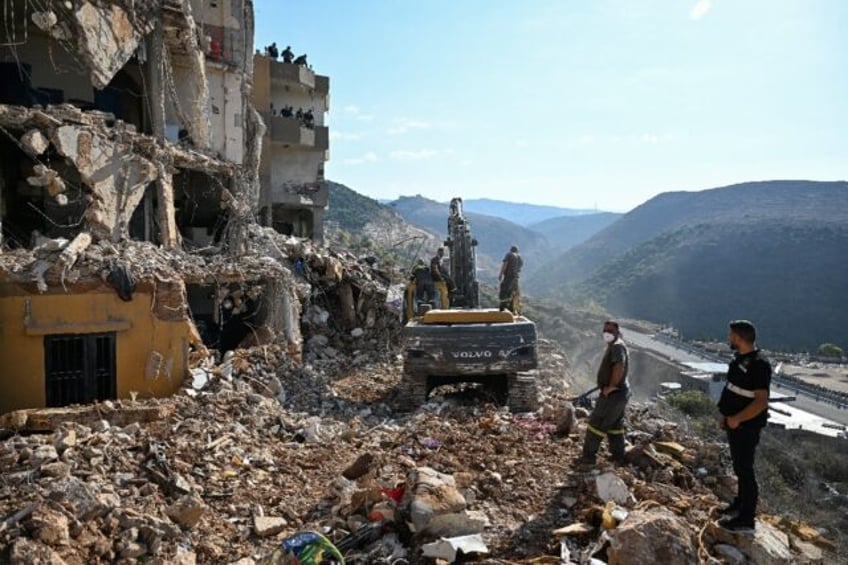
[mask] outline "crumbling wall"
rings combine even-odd
[[[152,30],[154,23],[160,16],[162,0],[74,0],[50,3],[50,9],[34,13],[32,20],[38,27],[65,46],[75,45],[77,51],[89,69],[92,86],[99,89],[105,88],[116,74],[136,52],[144,36]]]

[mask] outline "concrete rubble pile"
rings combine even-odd
[[[187,385],[170,399],[105,402],[90,408],[66,408],[62,418],[42,419],[42,433],[18,433],[8,414],[0,423],[7,436],[0,446],[0,553],[14,563],[267,563],[282,539],[304,530],[320,531],[346,550],[346,563],[449,563],[467,552],[483,563],[821,563],[831,548],[818,530],[764,516],[754,537],[733,536],[714,527],[710,513],[735,489],[722,446],[684,437],[675,423],[663,420],[649,404],[632,409],[628,467],[601,464],[595,471],[576,472],[586,414],[583,409],[563,410],[561,375],[541,383],[552,391],[537,414],[510,414],[506,409],[454,395],[435,398],[412,415],[394,413],[390,401],[401,370],[396,358],[375,353],[357,365],[351,348],[366,337],[324,331],[331,343],[343,344],[345,353],[329,357],[307,347],[304,363],[295,362],[281,345],[236,350],[217,364],[208,363],[202,386]],[[556,433],[564,412],[577,414],[577,423],[569,436]],[[543,361],[562,354],[546,343]]]

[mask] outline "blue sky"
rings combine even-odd
[[[261,47],[273,41],[307,55],[315,71],[331,79],[331,156],[325,176],[378,199],[418,194],[446,202],[452,195],[625,212],[662,191],[701,189],[754,180],[783,179],[845,180],[848,173],[848,0],[524,0],[520,2],[473,0],[320,0],[302,1],[256,0],[256,46]]]

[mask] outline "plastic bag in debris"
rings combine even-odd
[[[260,565],[344,565],[345,561],[343,556],[330,540],[319,533],[311,531],[298,533],[283,540],[280,546],[268,557],[260,561]]]

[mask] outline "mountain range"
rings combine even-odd
[[[690,337],[722,337],[731,318],[750,318],[762,328],[763,342],[770,348],[813,349],[825,341],[848,345],[843,313],[848,311],[848,267],[845,250],[848,246],[848,182],[769,181],[741,184],[696,192],[664,193],[648,201],[554,260],[550,268],[535,272],[524,285],[528,292],[569,300],[594,300],[618,315],[670,323]]]
[[[825,341],[848,346],[843,313],[848,311],[848,300],[843,289],[848,288],[848,182],[769,181],[740,184],[696,192],[671,192],[658,195],[624,215],[609,213],[579,214],[575,212],[522,226],[508,218],[474,212],[463,203],[477,241],[482,280],[494,280],[501,258],[511,244],[519,245],[526,262],[521,285],[526,294],[576,303],[599,303],[615,315],[673,324],[687,337],[723,339],[729,319],[750,318],[760,327],[764,346],[775,349],[812,350]],[[446,235],[448,205],[417,196],[403,197],[385,206],[373,200],[368,206],[380,206],[433,235],[426,246],[436,246]],[[499,209],[504,215],[515,216],[522,205],[507,203]],[[328,219],[334,208],[333,191]]]

